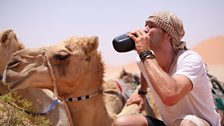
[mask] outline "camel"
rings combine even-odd
[[[0,65],[0,78],[2,78],[2,74],[8,61],[13,53],[24,48],[24,45],[20,42],[19,42],[17,37],[15,33],[14,34],[13,30],[10,29],[0,32],[0,62],[1,60]],[[2,86],[0,88],[0,93],[3,94],[9,90],[6,87]]]
[[[8,61],[13,53],[24,48],[23,44],[22,43],[18,41],[16,34],[10,29],[9,29],[7,30],[6,30],[2,32],[0,32],[0,62],[1,60],[0,65],[0,73],[2,73],[3,72],[6,65]]]
[[[14,31],[10,29],[9,29],[0,33],[0,71],[1,77],[5,67],[9,60],[12,54],[15,53],[15,52],[25,48],[23,44],[20,42],[19,41]],[[27,88],[25,89],[19,90],[16,92],[24,98],[28,99],[34,104],[37,111],[38,112],[42,113],[47,111],[53,100],[53,94],[51,91],[44,89],[37,89],[31,88]],[[59,103],[55,108],[54,110],[53,110],[49,113],[46,115],[48,119],[49,118],[53,125],[63,125],[67,126],[69,124],[68,119],[68,118],[65,111],[64,106],[60,101]],[[3,94],[7,92],[8,88],[5,86],[0,85],[0,93]]]
[[[221,125],[224,125],[224,95],[223,97],[224,93],[224,83],[222,81],[218,80],[218,78],[213,75],[209,74],[209,72],[207,72],[207,75],[210,81],[209,81],[212,86],[212,92],[214,100],[214,104],[215,102],[217,112],[221,115]]]
[[[86,36],[84,37],[73,37],[56,45],[43,48],[24,49],[13,54],[4,72],[3,79],[3,83],[7,84],[11,90],[17,90],[29,87],[53,90],[57,96],[65,101],[68,106],[69,113],[72,117],[73,125],[78,126],[110,126],[115,118],[119,116],[131,114],[138,114],[136,103],[125,108],[121,111],[123,104],[118,94],[119,90],[114,81],[105,82],[103,79],[104,75],[104,64],[99,51],[97,51],[99,41],[97,36]]]

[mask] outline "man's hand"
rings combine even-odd
[[[136,49],[137,53],[140,53],[144,51],[149,50],[151,49],[150,44],[151,46],[150,41],[150,37],[148,32],[145,31],[147,30],[142,29],[140,30],[135,30],[128,33],[128,36],[132,39],[134,40],[135,44],[135,51]]]
[[[133,104],[138,104],[138,111],[141,112],[142,112],[142,111],[144,107],[145,95],[140,95],[136,93],[133,93],[127,101],[127,105],[126,103],[127,106]]]

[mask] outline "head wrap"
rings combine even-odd
[[[181,41],[181,40],[185,33],[182,22],[174,13],[168,12],[157,12],[147,18],[146,23],[151,22],[159,27],[168,33],[172,38],[172,45],[175,52],[179,52],[181,50],[186,49],[186,45],[185,42]]]

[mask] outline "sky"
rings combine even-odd
[[[113,38],[121,34],[132,30],[144,28],[146,18],[155,12],[162,11],[169,11],[175,13],[183,22],[185,30],[185,35],[182,40],[186,42],[188,47],[192,48],[200,42],[209,38],[220,35],[224,35],[224,0],[172,0],[168,1],[162,0],[112,0],[108,1],[104,0],[31,0],[0,0],[0,30],[12,29],[17,35],[20,41],[24,44],[26,48],[33,48],[53,45],[74,36],[90,36],[94,35],[99,37],[99,50],[101,53],[104,62],[112,66],[117,66],[126,64],[134,61],[136,57],[136,52],[132,51],[124,53],[119,53],[114,50],[112,44]]]

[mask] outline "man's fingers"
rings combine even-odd
[[[138,111],[141,112],[142,112],[142,111],[144,107],[144,102],[140,102],[138,107]]]
[[[139,104],[141,102],[137,99],[138,100],[128,99],[126,104],[127,106],[133,104]]]
[[[135,41],[136,41],[136,36],[132,34],[128,34],[129,37]]]
[[[130,99],[128,99],[127,102],[126,106],[127,104],[127,106],[133,104],[137,102]]]
[[[131,100],[129,99],[128,99],[126,104],[127,106],[131,104]]]

